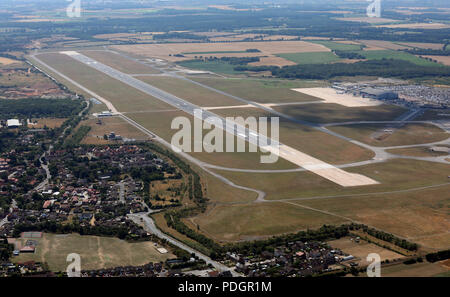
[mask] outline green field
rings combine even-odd
[[[341,59],[333,53],[331,52],[311,52],[309,53],[294,53],[278,54],[279,57],[289,60],[301,65],[302,64],[324,64],[333,62],[337,62]]]
[[[172,254],[160,254],[156,249],[153,242],[130,243],[116,238],[91,236],[82,236],[78,234],[59,235],[44,233],[42,238],[37,239],[38,243],[35,254],[23,254],[13,258],[14,262],[23,262],[32,260],[38,262],[47,262],[51,271],[65,271],[68,264],[65,260],[70,253],[78,253],[81,258],[81,269],[95,269],[110,268],[120,266],[134,266],[143,265],[152,262],[157,262],[176,257]],[[25,243],[26,239],[19,239]]]
[[[303,88],[324,86],[327,83],[323,82],[304,80],[278,80],[274,79],[269,80],[265,79],[233,79],[211,78],[193,78],[193,80],[222,91],[241,98],[261,103],[278,103],[295,102],[318,101],[321,99],[290,90],[296,88]]]

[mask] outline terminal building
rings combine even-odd
[[[366,97],[374,99],[385,100],[394,100],[399,98],[397,93],[391,91],[375,89],[373,88],[365,88],[360,91],[360,93],[362,97]]]

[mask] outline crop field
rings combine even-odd
[[[204,107],[221,106],[232,105],[230,106],[245,104],[241,102],[194,84],[188,81],[168,76],[148,76],[144,77],[139,77],[139,79],[147,83],[172,94],[188,101],[199,106]]]
[[[285,106],[276,106],[272,108],[277,111],[296,118],[298,119],[316,123],[329,123],[355,121],[388,121],[393,120],[404,113],[406,109],[396,106],[390,105],[386,105],[363,107],[346,107],[341,105],[329,103],[330,104],[313,104]]]
[[[326,83],[315,81],[291,80],[275,80],[253,79],[233,79],[211,78],[193,78],[193,80],[241,98],[261,103],[278,103],[301,102],[321,101],[320,99],[293,91],[290,89],[297,88],[302,88],[320,86],[322,86]]]
[[[301,198],[318,197],[354,195],[373,193],[381,193],[419,188],[439,185],[448,183],[448,172],[450,165],[423,161],[398,159],[394,159],[385,162],[372,164],[356,167],[345,168],[346,171],[365,175],[379,182],[379,184],[367,186],[345,188],[335,184],[312,173],[304,171],[300,172],[274,173],[254,173],[232,172],[220,170],[215,170],[219,173],[237,184],[252,188],[259,189],[267,193],[266,200],[281,200]]]
[[[329,127],[329,129],[333,131],[371,145],[385,147],[393,146],[410,145],[430,143],[444,140],[448,138],[450,135],[440,128],[433,125],[420,123],[416,124],[409,124],[397,129],[393,128],[393,133],[383,133],[383,129],[392,129],[392,124],[391,126],[384,124],[365,124],[337,126]]]
[[[432,263],[422,262],[424,263],[418,263],[409,265],[401,264],[395,265],[391,265],[386,267],[382,267],[382,271],[381,276],[384,277],[432,277],[444,275],[448,277],[449,273],[449,269],[444,266],[440,262]]]
[[[411,54],[404,52],[389,50],[366,50],[364,51],[353,51],[356,53],[360,54],[370,60],[392,59],[403,60],[413,63],[420,66],[440,66],[440,64],[423,59]]]
[[[337,62],[341,59],[333,53],[331,52],[314,52],[310,53],[289,53],[279,54],[278,56],[293,62],[297,64],[324,64],[333,62]]]
[[[107,51],[81,51],[80,53],[118,70],[125,73],[130,74],[154,74],[161,73],[156,69],[139,63],[133,60],[125,58],[118,54],[113,52]]]
[[[185,55],[185,57],[175,57],[174,55],[185,53],[212,52],[236,52],[245,51],[248,49],[256,49],[260,50],[261,56],[268,56],[282,53],[305,52],[326,52],[330,50],[321,45],[302,41],[270,41],[268,42],[244,42],[222,43],[176,43],[156,44],[134,45],[121,45],[111,46],[113,48],[147,57],[157,58],[175,62],[191,59],[196,55]]]
[[[149,137],[136,128],[126,122],[122,119],[118,117],[113,117],[109,118],[104,118],[99,121],[98,119],[90,119],[82,122],[81,125],[86,125],[92,128],[82,141],[83,144],[102,144],[113,143],[113,141],[105,140],[103,137],[105,134],[108,135],[112,132],[125,138],[131,139],[142,140],[148,140]]]
[[[438,62],[444,64],[442,65],[450,66],[450,56],[424,56],[424,57],[432,59],[438,61]]]
[[[388,260],[392,261],[392,260],[404,258],[404,256],[392,251],[381,247],[369,242],[362,240],[358,243],[353,240],[350,240],[350,237],[346,237],[334,240],[327,242],[332,248],[339,249],[346,253],[355,256],[356,260],[361,266],[365,266],[371,264],[365,260],[370,253],[376,253],[380,255],[382,261]]]
[[[109,100],[119,111],[126,112],[131,111],[158,110],[173,109],[173,107],[163,102],[110,77],[92,68],[65,55],[59,54],[43,54],[38,57],[49,65],[88,89]]]
[[[329,41],[313,41],[313,43],[315,43],[323,45],[332,50],[345,51],[354,51],[361,50],[361,45],[357,44],[349,43],[341,43]]]
[[[396,28],[416,29],[445,29],[450,28],[450,25],[442,23],[412,23],[408,24],[404,23],[406,24],[395,24],[383,25],[379,25],[376,27]]]
[[[58,235],[54,234],[44,233],[42,238],[33,240],[39,241],[34,254],[22,254],[17,257],[13,257],[15,262],[35,261],[38,262],[47,262],[51,271],[65,271],[69,262],[65,260],[70,253],[78,253],[81,257],[81,265],[82,269],[95,269],[108,268],[120,266],[134,266],[143,265],[152,262],[158,262],[175,257],[172,253],[160,254],[156,249],[153,242],[129,243],[125,241],[115,238],[91,236],[83,236],[76,234]]]

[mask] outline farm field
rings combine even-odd
[[[187,55],[184,57],[175,57],[174,55],[185,53],[210,52],[236,52],[245,51],[248,49],[256,49],[260,50],[260,55],[263,56],[273,55],[282,53],[305,52],[326,52],[330,50],[321,45],[302,41],[272,41],[270,42],[244,42],[222,43],[178,43],[156,44],[134,45],[118,45],[112,46],[112,48],[140,55],[142,56],[162,59],[174,62],[192,59],[196,55]]]
[[[398,28],[417,29],[445,29],[450,28],[450,25],[443,23],[407,23],[403,24],[393,24],[383,25],[379,25],[376,27],[394,28]]]
[[[450,56],[424,56],[424,57],[432,59],[438,61],[438,62],[444,64],[442,65],[450,66]]]
[[[318,176],[310,172],[264,173],[252,173],[232,172],[220,170],[214,170],[234,182],[240,185],[261,190],[267,193],[266,200],[281,200],[303,198],[318,197],[355,195],[371,193],[381,193],[419,188],[444,184],[448,183],[448,172],[450,165],[413,160],[399,159],[395,159],[384,162],[355,167],[345,168],[345,171],[349,172],[362,174],[380,182],[376,185],[344,188]]]
[[[28,127],[34,129],[39,129],[44,128],[46,127],[51,129],[59,127],[68,119],[62,118],[41,118],[39,119],[32,119],[30,124],[28,124]]]
[[[144,77],[139,77],[139,79],[147,83],[172,94],[199,106],[203,107],[222,106],[230,105],[230,106],[246,104],[244,103],[210,90],[181,79],[168,76],[148,76]]]
[[[320,99],[293,91],[290,89],[297,88],[303,88],[308,87],[323,86],[325,82],[313,81],[289,80],[275,80],[253,79],[233,79],[211,78],[193,78],[193,80],[238,97],[260,103],[279,103],[300,102],[321,101]]]
[[[154,243],[147,241],[148,242],[131,243],[115,238],[91,236],[83,236],[76,234],[59,235],[55,234],[44,233],[42,238],[35,239],[38,243],[35,254],[22,254],[12,259],[16,262],[34,261],[39,262],[47,262],[51,271],[65,271],[68,264],[66,260],[67,256],[71,253],[78,253],[81,257],[81,265],[82,269],[97,269],[131,265],[135,266],[142,265],[152,262],[159,262],[171,258],[176,258],[172,253],[160,254],[155,248]],[[21,239],[24,243],[26,239]]]
[[[422,262],[424,263],[418,263],[409,265],[401,264],[387,266],[383,266],[381,272],[381,277],[431,277],[443,275],[449,275],[449,269],[445,267],[445,266],[438,262],[434,263]]]
[[[366,50],[364,51],[353,51],[356,53],[360,54],[369,60],[373,60],[390,59],[404,60],[415,64],[421,66],[440,66],[440,64],[423,59],[409,53],[390,50]]]
[[[380,124],[368,124],[348,125],[327,127],[328,129],[343,135],[371,145],[383,147],[407,145],[423,144],[441,141],[448,138],[450,135],[440,128],[430,124],[415,123],[413,124],[407,124],[400,128],[392,128],[392,125]],[[385,129],[394,129],[392,134],[381,132]]]
[[[173,109],[173,107],[134,88],[112,78],[92,68],[65,55],[59,54],[43,54],[38,57],[49,65],[88,89],[109,100],[120,112],[151,110],[158,110]]]
[[[118,117],[112,117],[108,118],[104,118],[100,120],[101,125],[98,119],[89,119],[80,123],[83,125],[89,126],[92,128],[89,132],[81,142],[83,144],[103,144],[114,143],[114,141],[105,140],[103,137],[105,134],[108,135],[112,132],[125,138],[131,139],[142,140],[148,140],[149,137],[133,126],[126,122],[122,119]]]
[[[131,74],[156,74],[161,72],[154,68],[139,63],[133,60],[123,57],[116,53],[109,51],[81,51],[80,53],[98,61],[102,63],[118,70],[124,73]]]
[[[325,46],[331,50],[346,51],[354,51],[361,50],[362,46],[360,44],[350,43],[337,42],[327,41],[313,41],[313,43],[320,44]]]
[[[326,104],[314,104],[283,106],[276,106],[272,108],[277,111],[301,120],[317,123],[327,123],[355,121],[389,121],[394,119],[406,112],[406,109],[396,106],[383,104],[379,106],[359,107],[347,107],[337,104],[330,103]]]

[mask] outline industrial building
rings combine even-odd
[[[7,121],[6,126],[9,128],[19,128],[17,127],[21,126],[20,121],[17,119],[10,119],[8,120]]]

